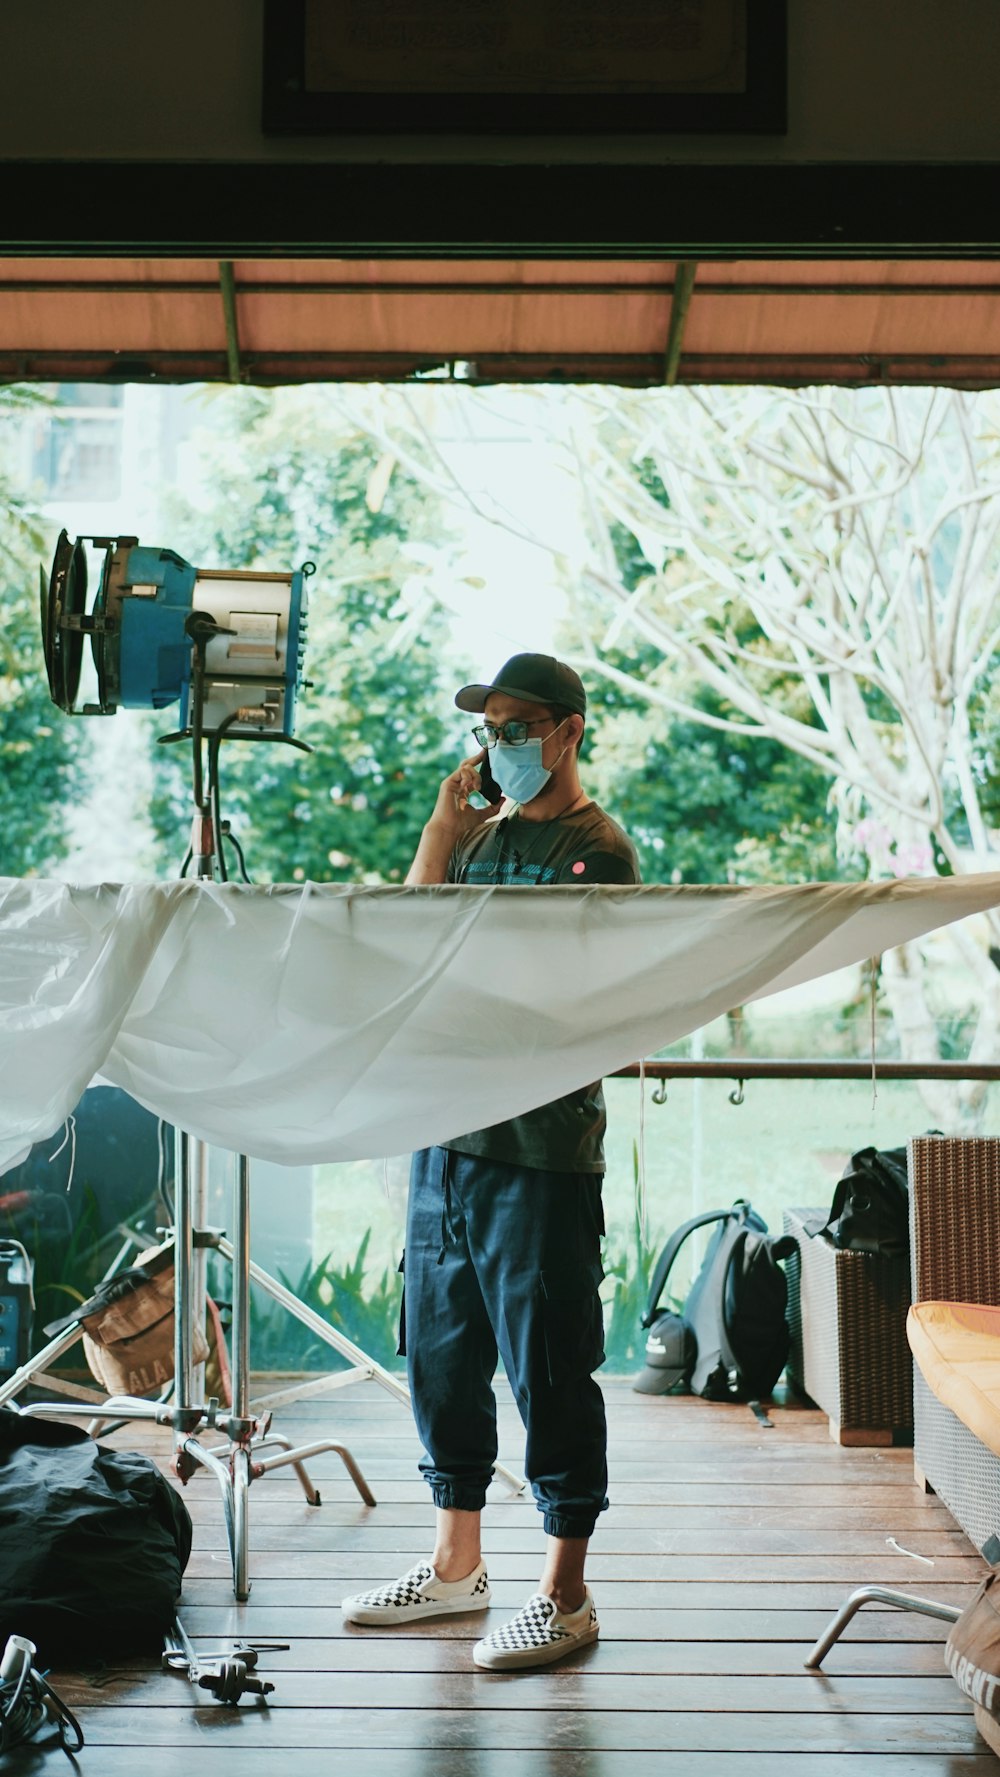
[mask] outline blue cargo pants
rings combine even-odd
[[[526,1431],[525,1470],[549,1536],[588,1538],[607,1503],[606,1422],[603,1397],[592,1373],[604,1360],[602,1311],[598,1293],[603,1222],[600,1175],[522,1169],[503,1162],[432,1148],[413,1155],[405,1248],[400,1350],[407,1358],[415,1421],[426,1453],[419,1466],[430,1484],[435,1506],[481,1510],[498,1450],[493,1375],[500,1355]]]

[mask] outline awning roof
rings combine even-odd
[[[667,381],[801,383],[941,383],[977,387],[1000,383],[1000,264],[993,261],[773,261],[539,260],[325,259],[15,259],[0,259],[0,379],[37,381],[124,380],[241,380],[260,384],[334,380],[395,380],[450,373],[477,382],[596,381],[652,385]]]

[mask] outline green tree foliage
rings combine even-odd
[[[401,881],[442,780],[461,754],[461,726],[449,706],[456,665],[449,665],[446,620],[432,598],[419,599],[420,572],[437,558],[443,543],[436,503],[371,442],[348,427],[322,389],[287,391],[224,391],[211,400],[203,448],[207,509],[175,513],[177,545],[202,567],[287,568],[312,559],[307,675],[313,686],[302,698],[297,736],[315,749],[310,757],[282,745],[233,742],[223,746],[222,808],[245,844],[253,880]],[[168,763],[159,758],[153,820],[176,868],[178,825],[185,844],[190,793],[188,749],[177,747]]]
[[[1000,649],[993,656],[989,668],[980,681],[970,703],[970,739],[971,767],[978,785],[982,811],[988,826],[994,834],[1000,832]],[[951,804],[957,803],[954,785],[949,783],[948,788]],[[966,825],[963,836],[969,832]]]
[[[595,687],[591,705],[597,721],[587,782],[627,829],[638,848],[645,882],[795,882],[832,878],[842,873],[837,861],[833,823],[827,812],[828,786],[820,773],[771,739],[749,739],[652,712],[637,699],[632,708],[602,709],[607,695],[603,684]],[[711,693],[700,691],[696,703],[713,714],[718,706]]]
[[[20,434],[27,414],[41,399],[29,390],[0,389],[0,572],[2,576],[4,620],[0,640],[0,874],[19,876],[42,874],[65,856],[69,848],[67,814],[83,784],[78,731],[54,708],[49,698],[40,637],[38,581],[39,560],[51,553],[42,518],[33,507],[14,465],[14,437]]]
[[[655,646],[639,642],[628,648],[603,649],[603,661],[633,682],[593,675],[589,700],[590,756],[587,782],[628,830],[638,849],[645,882],[795,882],[832,878],[844,873],[837,857],[835,821],[828,811],[829,781],[824,773],[771,737],[746,735],[672,715],[640,694],[640,685],[680,677]],[[622,583],[632,592],[649,571],[634,533],[617,523],[608,530]],[[697,681],[686,686],[684,701],[722,724],[736,713],[713,688]],[[799,684],[771,676],[771,695],[805,721],[810,717]],[[667,508],[667,496],[648,463],[635,471],[647,492]],[[746,611],[741,622],[741,640],[748,649],[760,643],[760,629]]]

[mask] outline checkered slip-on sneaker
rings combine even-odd
[[[543,1594],[535,1594],[517,1615],[480,1641],[473,1650],[473,1659],[477,1665],[494,1670],[504,1670],[542,1665],[561,1659],[598,1638],[599,1624],[592,1596],[587,1589],[583,1605],[573,1614],[561,1614],[553,1599]]]
[[[491,1595],[485,1566],[481,1562],[470,1575],[458,1582],[441,1582],[430,1563],[419,1565],[386,1586],[343,1599],[341,1607],[344,1621],[360,1624],[397,1624],[434,1616],[483,1610],[489,1605]]]

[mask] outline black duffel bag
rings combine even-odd
[[[867,1147],[853,1154],[836,1187],[828,1218],[816,1217],[805,1224],[806,1232],[813,1237],[823,1233],[840,1249],[895,1258],[909,1253],[907,1151],[905,1147],[887,1150]]]
[[[161,1650],[164,1632],[171,1624],[192,1542],[188,1509],[156,1466],[141,1454],[100,1446],[83,1430],[63,1422],[36,1419],[0,1407],[0,1648],[11,1633],[34,1641],[44,1665],[56,1655],[80,1657],[120,1650]]]

